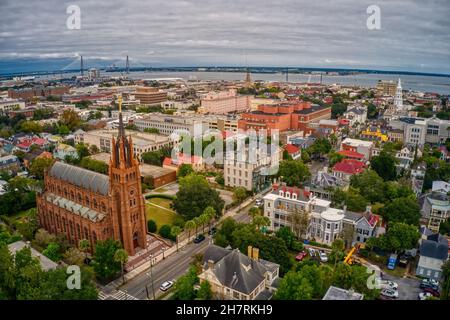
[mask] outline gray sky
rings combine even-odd
[[[175,66],[204,65],[294,66],[315,67],[341,67],[450,73],[450,0],[425,1],[415,0],[282,0],[278,1],[250,0],[114,0],[105,1],[85,0],[69,2],[58,0],[0,0],[0,60],[23,58],[75,58],[81,54],[87,59],[122,60],[126,54],[130,55],[132,65]],[[81,10],[81,30],[69,30],[66,26],[66,7],[71,4],[77,4]],[[370,30],[366,27],[367,7],[374,4],[381,8],[381,30]]]

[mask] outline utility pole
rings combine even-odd
[[[126,74],[129,74],[129,57],[127,54],[126,59]]]

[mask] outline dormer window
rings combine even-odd
[[[297,200],[297,194],[295,193],[292,194],[292,199]]]
[[[284,192],[281,190],[280,189],[279,194],[282,198],[284,196]]]
[[[286,195],[285,193],[286,198],[290,198],[290,192],[286,192]]]

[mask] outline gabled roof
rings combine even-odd
[[[363,159],[365,155],[352,150],[342,150],[338,152],[337,153],[345,157],[352,158]]]
[[[294,154],[299,152],[299,147],[296,146],[292,144],[288,144],[285,146],[285,150],[290,154]]]
[[[356,174],[360,173],[364,170],[365,166],[366,165],[362,162],[357,160],[349,159],[345,159],[333,166],[333,171],[344,172],[342,173],[351,174]]]
[[[211,260],[215,263],[211,270],[222,285],[245,294],[249,294],[252,292],[264,281],[266,272],[271,272],[277,269],[280,265],[262,260],[256,261],[241,253],[238,249],[230,250],[224,249],[214,245],[210,245],[205,252],[203,260],[205,268],[208,268],[208,261]]]
[[[446,260],[448,257],[448,253],[449,247],[448,240],[440,234],[435,234],[427,237],[427,239],[422,241],[420,248],[420,255],[426,257],[442,260]]]
[[[56,162],[49,171],[48,175],[61,180],[66,181],[74,185],[88,189],[92,191],[97,192],[103,195],[107,195],[109,190],[109,176],[71,165],[60,162]]]

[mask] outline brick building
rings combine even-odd
[[[80,239],[88,239],[93,249],[97,240],[105,240],[109,238],[120,241],[130,257],[147,247],[147,234],[144,199],[142,195],[139,164],[134,155],[132,138],[126,138],[121,113],[119,117],[120,124],[119,133],[117,139],[112,139],[112,153],[109,166],[109,175],[104,175],[71,165],[60,162],[56,162],[45,175],[43,191],[39,193],[37,197],[38,219],[41,226],[51,233],[65,235],[71,244],[78,245]]]
[[[238,128],[244,130],[253,129],[257,131],[261,129],[266,129],[270,134],[270,130],[277,129],[280,131],[295,130],[308,132],[310,129],[308,124],[318,122],[322,119],[331,119],[331,107],[325,106],[314,105],[309,102],[297,102],[293,103],[289,103],[283,103],[272,105],[259,105],[257,110],[247,113],[243,113],[240,120],[238,122]]]
[[[11,89],[13,88],[8,89],[8,97],[14,99],[19,99],[30,100],[35,97],[45,97],[54,95],[59,96],[66,94],[70,92],[70,88],[65,86],[59,87],[49,87],[37,86],[32,88],[18,89]]]

